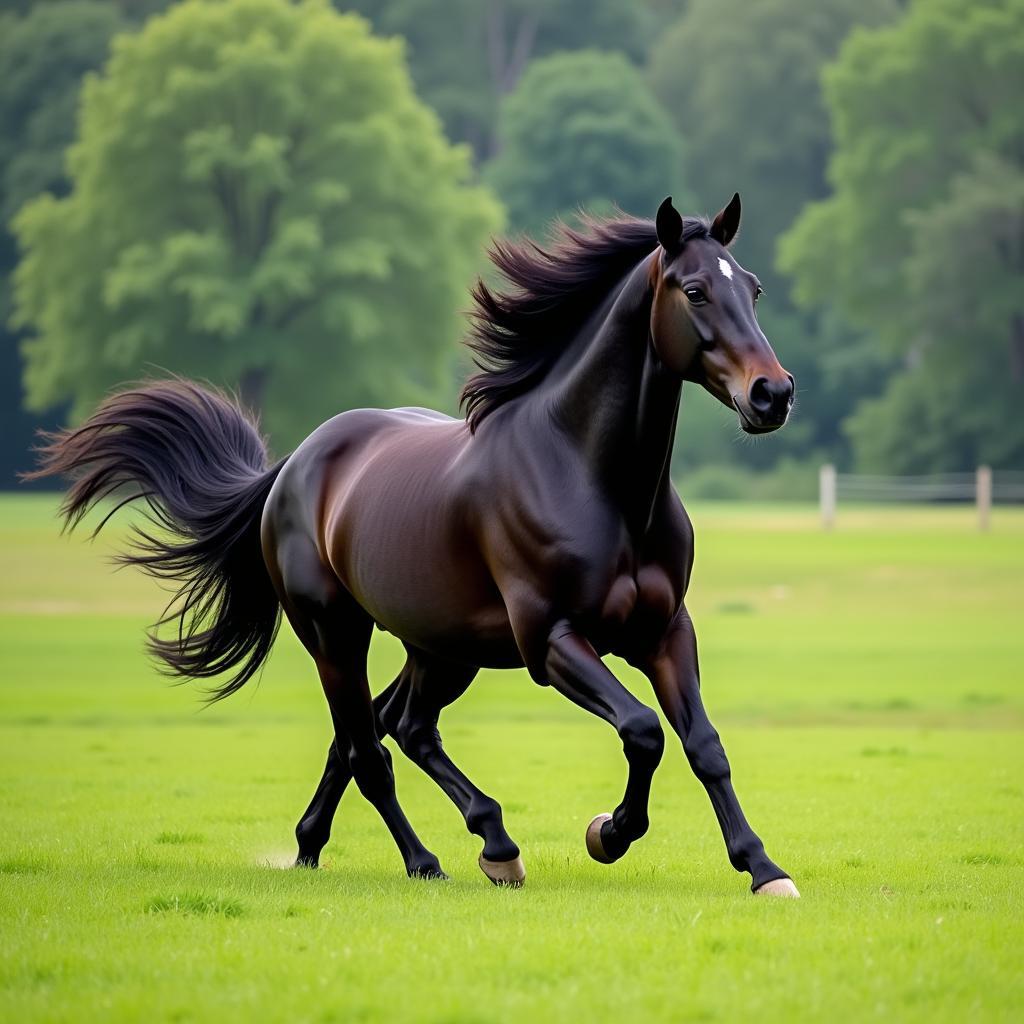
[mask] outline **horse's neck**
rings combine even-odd
[[[655,356],[650,340],[650,314],[653,295],[650,257],[640,263],[566,352],[566,372],[553,374],[557,381],[547,398],[552,414],[576,442],[594,477],[620,507],[633,533],[642,532],[649,526],[654,503],[661,489],[666,486],[682,382],[663,368]]]

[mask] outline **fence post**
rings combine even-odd
[[[983,532],[989,531],[992,497],[992,471],[987,465],[977,466],[975,487],[978,529]]]
[[[819,494],[820,512],[823,529],[828,530],[832,529],[835,521],[836,505],[837,477],[835,467],[830,464],[825,464],[820,467],[819,476]]]

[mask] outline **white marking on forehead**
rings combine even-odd
[[[731,280],[733,277],[733,269],[730,263],[725,259],[720,257],[718,260],[718,264],[721,272],[726,279]]]

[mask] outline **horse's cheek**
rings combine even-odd
[[[662,287],[659,291],[652,309],[651,328],[655,350],[660,360],[670,371],[684,375],[693,363],[697,354],[699,342],[693,325],[684,307],[684,300],[678,292]]]

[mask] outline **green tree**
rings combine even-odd
[[[682,18],[664,34],[652,52],[649,75],[653,88],[685,137],[682,168],[684,180],[694,188],[700,210],[715,211],[734,189],[742,193],[745,216],[734,248],[738,259],[759,275],[768,292],[760,304],[760,317],[784,364],[798,379],[798,399],[791,425],[768,445],[732,445],[732,459],[761,466],[784,455],[843,457],[842,417],[854,407],[857,386],[875,360],[850,360],[851,354],[869,351],[836,315],[796,311],[789,298],[790,282],[775,269],[777,241],[807,201],[827,195],[825,172],[831,144],[828,118],[820,85],[820,73],[854,25],[876,25],[897,16],[898,0],[820,0],[812,5],[800,0],[692,0]],[[697,409],[683,416],[701,415]]]
[[[376,39],[358,16],[341,16],[318,0],[231,0],[185,3],[148,22],[141,34],[117,38],[110,64],[84,87],[78,140],[68,154],[71,191],[65,198],[44,195],[25,205],[14,223],[23,254],[15,279],[17,322],[36,331],[25,346],[27,396],[34,409],[71,399],[75,416],[84,412],[112,385],[149,364],[239,386],[245,399],[265,411],[265,422],[279,444],[293,441],[325,416],[349,405],[437,400],[447,384],[458,309],[484,239],[500,222],[500,208],[485,190],[468,183],[469,153],[449,146],[433,113],[412,93],[399,42]]]
[[[822,69],[834,56],[854,25],[876,25],[894,17],[899,8],[895,0],[762,0],[692,0],[685,15],[660,39],[651,53],[650,78],[654,91],[674,119],[687,144],[683,152],[683,174],[705,211],[718,210],[724,196],[740,190],[747,214],[736,246],[738,257],[756,268],[771,294],[780,283],[773,273],[776,241],[807,201],[827,194],[825,171],[830,148],[829,124],[819,82]]]
[[[67,190],[63,161],[64,151],[73,138],[80,79],[85,72],[99,67],[108,55],[110,38],[126,25],[114,4],[93,0],[70,0],[36,5],[21,18],[9,13],[0,14],[0,169],[0,487],[14,485],[17,473],[29,468],[32,437],[36,426],[55,427],[52,416],[43,418],[22,409],[22,367],[17,334],[3,328],[9,309],[9,281],[16,262],[16,246],[7,229],[12,214],[28,199],[47,189],[61,195]]]
[[[569,213],[581,206],[593,212],[606,212],[616,204],[631,212],[649,217],[677,181],[678,151],[677,132],[648,89],[640,73],[621,55],[587,51],[554,55],[532,63],[517,88],[503,103],[500,122],[501,154],[487,167],[486,175],[505,203],[515,227],[538,232],[555,215]]]
[[[808,207],[783,242],[782,265],[796,277],[798,299],[810,308],[835,303],[855,326],[874,331],[905,366],[879,398],[862,406],[848,425],[861,466],[899,471],[962,468],[978,459],[1004,465],[1024,460],[1024,423],[1019,410],[1024,391],[1024,124],[1019,99],[1024,92],[1024,0],[931,0],[912,4],[905,17],[890,28],[854,33],[824,79],[837,143],[830,170],[833,195]]]
[[[493,155],[498,144],[495,132],[500,98],[512,91],[531,60],[559,51],[595,48],[620,51],[635,62],[642,62],[658,16],[641,4],[607,0],[354,0],[341,6],[357,9],[371,20],[379,32],[402,35],[408,40],[410,67],[421,95],[439,112],[452,139],[470,143],[481,161]]]
[[[73,136],[75,111],[82,74],[101,65],[108,52],[110,38],[126,24],[113,4],[96,0],[70,0],[37,6],[22,18],[7,17],[0,38],[0,126],[0,219],[5,225],[21,204],[44,190],[60,192],[65,190],[63,155]]]

